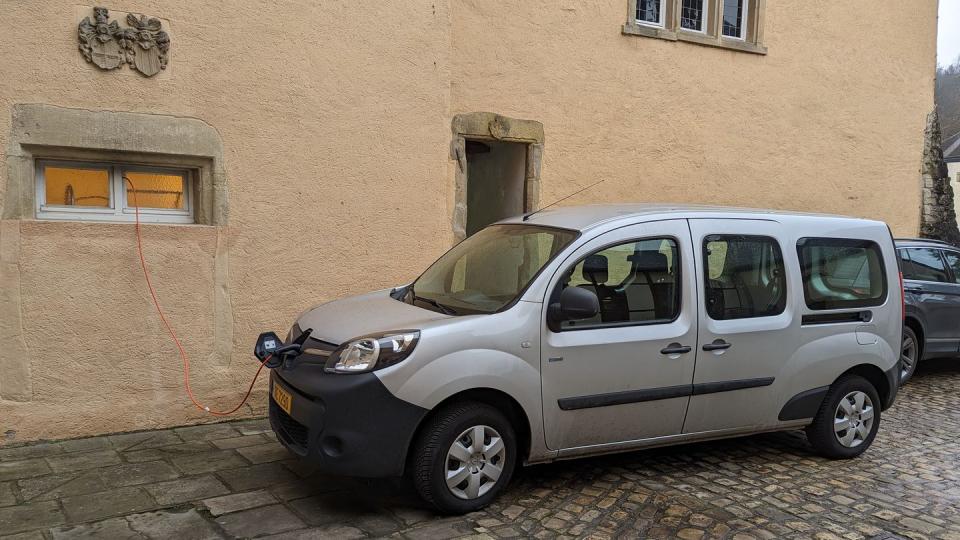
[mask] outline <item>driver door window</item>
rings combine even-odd
[[[576,264],[568,273],[560,289],[572,286],[584,288],[599,296],[600,313],[592,319],[561,322],[561,329],[588,328],[665,323],[675,320],[680,311],[680,290],[678,286],[679,258],[676,240],[670,238],[654,238],[627,242],[604,248],[587,256]]]

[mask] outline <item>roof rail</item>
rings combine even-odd
[[[949,242],[941,240],[936,239],[922,238],[895,238],[895,241],[923,242],[945,245],[954,245]]]

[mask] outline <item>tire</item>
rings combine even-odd
[[[489,405],[476,402],[454,403],[440,410],[429,419],[412,447],[411,478],[415,490],[427,504],[444,513],[461,514],[481,509],[494,500],[510,481],[517,460],[518,448],[515,432],[510,422],[502,412]],[[461,483],[448,487],[447,474],[460,470]],[[482,450],[472,442],[479,439],[481,432],[483,436]],[[503,447],[495,443],[497,438]]]
[[[909,326],[904,326],[901,346],[900,367],[900,386],[904,385],[914,374],[920,358],[922,345],[919,341],[915,332]]]
[[[849,459],[858,456],[868,449],[876,435],[881,421],[880,399],[876,389],[869,381],[857,375],[846,375],[837,380],[827,393],[813,422],[806,430],[808,440],[819,454],[832,459]],[[862,405],[858,406],[857,402],[862,398]]]

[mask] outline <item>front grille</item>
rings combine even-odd
[[[298,447],[294,449],[306,454],[308,443],[309,429],[289,415],[271,400],[271,406],[280,431],[279,435],[285,439],[290,445]]]

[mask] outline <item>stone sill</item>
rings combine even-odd
[[[707,46],[761,55],[767,55],[767,48],[761,45],[739,40],[720,37],[716,37],[684,31],[676,32],[657,27],[626,23],[622,29],[622,34],[656,38],[671,41],[682,41]]]

